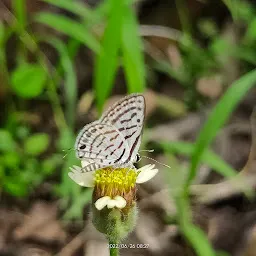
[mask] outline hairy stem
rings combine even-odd
[[[109,246],[110,256],[119,256],[119,253],[118,242],[113,240],[109,240]]]

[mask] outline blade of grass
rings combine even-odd
[[[72,60],[69,55],[68,50],[65,44],[60,40],[56,38],[52,38],[46,41],[56,48],[59,53],[60,57],[60,62],[63,68],[64,74],[65,74],[64,83],[65,94],[66,100],[65,99],[67,109],[66,110],[67,121],[72,130],[74,130],[75,121],[75,117],[74,113],[76,113],[77,90],[77,83],[75,71],[72,62]]]
[[[95,14],[94,13],[92,10],[83,3],[77,1],[63,0],[41,0],[47,3],[51,4],[58,7],[73,13],[86,19],[87,20],[95,19],[94,18]]]
[[[12,6],[14,13],[15,16],[17,20],[18,29],[22,31],[23,30],[26,28],[27,22],[26,5],[26,1],[24,0],[16,0],[12,1]]]
[[[96,8],[92,9],[87,5],[83,3],[77,1],[63,0],[40,0],[48,3],[63,9],[73,13],[77,15],[87,22],[87,26],[101,21],[104,16],[109,12],[110,8],[110,1],[102,1],[102,2],[98,4]]]
[[[206,236],[201,229],[194,225],[191,221],[191,212],[187,195],[186,195],[180,194],[182,195],[177,196],[175,200],[177,208],[178,214],[178,219],[180,227],[187,240],[188,240],[193,247],[196,252],[198,256],[215,256],[215,253],[210,244]]]
[[[224,124],[241,99],[243,98],[250,88],[254,86],[256,82],[256,70],[253,70],[242,77],[231,85],[224,95],[218,103],[210,115],[206,123],[202,129],[200,133],[196,142],[194,151],[192,156],[190,169],[188,178],[187,182],[187,186],[189,185],[195,176],[198,165],[202,158],[204,152],[213,140],[219,130]]]
[[[55,192],[62,197],[61,206],[61,207],[66,208],[70,200],[72,204],[76,204],[76,201],[81,193],[82,189],[80,186],[75,186],[77,185],[72,182],[71,182],[69,177],[68,176],[68,171],[71,166],[75,165],[79,165],[79,162],[75,155],[74,151],[70,151],[67,155],[64,162],[61,172],[61,183],[56,186],[56,190]],[[60,131],[59,137],[57,141],[57,145],[56,145],[59,151],[73,147],[75,139],[75,137],[73,131],[68,127],[61,130]]]
[[[16,32],[20,37],[23,36],[24,36],[24,31],[26,30],[27,22],[27,16],[26,1],[24,0],[13,0],[12,3],[13,12],[16,19],[12,20],[12,24],[11,26]],[[17,57],[16,57],[18,62],[22,63],[26,61],[27,54],[27,50],[25,46],[19,42],[17,49]]]
[[[41,12],[34,17],[36,21],[51,27],[52,28],[57,30],[58,31],[79,41],[96,53],[100,53],[100,44],[98,41],[90,31],[84,26],[82,24],[75,21],[62,15],[59,15],[45,12]]]
[[[234,21],[236,21],[238,18],[238,1],[232,0],[222,0],[222,1],[226,6],[229,10]]]
[[[216,154],[212,151],[207,149],[208,150],[205,150],[202,156],[201,162],[205,163],[206,164],[220,174],[227,178],[234,177],[237,173],[237,172]],[[193,153],[195,145],[194,144],[180,141],[168,143],[165,142],[160,144],[166,152],[176,153],[191,157]]]
[[[182,0],[176,0],[175,2],[177,10],[179,17],[180,22],[182,27],[183,32],[188,33],[186,34],[191,34],[192,30],[191,22],[190,22],[189,18],[190,14],[188,9],[187,6],[186,1]]]
[[[186,176],[182,166],[177,162],[179,161],[174,161],[172,167],[172,172],[170,172],[170,169],[166,170],[165,180],[169,185],[170,190],[170,195],[174,200],[177,210],[177,214],[176,214],[179,227],[184,236],[193,248],[198,256],[214,256],[215,254],[214,250],[212,249],[211,245],[203,231],[192,223],[192,214],[189,203],[189,198],[188,191],[184,187],[184,180],[182,176],[185,175]],[[173,179],[177,179],[174,182]]]
[[[143,46],[142,41],[139,35],[138,30],[139,26],[133,9],[129,6],[125,8],[122,32],[122,40],[123,62],[124,67],[128,88],[129,93],[136,92],[140,92],[144,91],[145,87],[145,68],[143,52]]]
[[[164,60],[157,60],[153,65],[153,66],[156,70],[166,74],[170,76],[172,78],[176,79],[181,85],[185,87],[189,87],[191,83],[191,79],[190,76],[181,69],[180,70],[176,70],[171,67],[170,63]]]
[[[110,16],[104,34],[102,42],[102,48],[101,52],[97,55],[96,60],[95,66],[94,81],[94,87],[97,103],[98,110],[101,112],[105,101],[112,89],[115,76],[118,66],[118,53],[120,48],[121,40],[121,33],[123,18],[124,0],[111,0],[111,5]]]

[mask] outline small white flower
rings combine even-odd
[[[105,206],[110,209],[116,207],[120,209],[124,208],[126,205],[126,201],[123,197],[119,196],[117,196],[112,199],[108,196],[103,196],[105,197],[100,198],[95,202],[95,206],[98,210],[102,210]]]
[[[158,169],[155,169],[155,164],[150,164],[138,169],[133,169],[129,170],[128,168],[124,168],[119,171],[115,169],[109,172],[110,173],[108,177],[115,182],[120,181],[115,185],[111,184],[116,187],[116,185],[119,186],[119,191],[124,191],[123,187],[126,186],[121,182],[129,180],[130,187],[132,190],[136,183],[140,184],[145,182],[151,179],[158,173]],[[101,170],[89,172],[82,172],[82,168],[77,166],[70,167],[71,172],[68,173],[69,177],[79,185],[86,187],[94,187],[97,183],[97,187],[101,185],[101,179],[106,177],[107,172],[105,169],[105,174],[101,176]],[[115,207],[120,209],[124,208],[127,204],[126,200],[118,193],[113,195],[112,196],[108,195],[98,198],[95,203],[95,207],[99,210],[101,210],[106,206],[110,209]],[[88,161],[82,161],[81,165],[84,166],[88,165]],[[107,184],[103,181],[104,186]]]

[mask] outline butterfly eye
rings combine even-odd
[[[136,163],[140,161],[141,159],[141,157],[138,153],[136,156],[136,160],[135,161]]]

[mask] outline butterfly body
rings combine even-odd
[[[112,106],[111,108],[104,113],[100,119],[84,126],[84,127],[80,132],[77,137],[75,145],[76,154],[79,159],[87,161],[89,163],[83,168],[85,172],[91,171],[110,166],[117,168],[131,166],[136,161],[141,140],[141,136],[143,127],[145,111],[145,100],[143,95],[139,94],[132,94],[126,97],[125,97]]]

